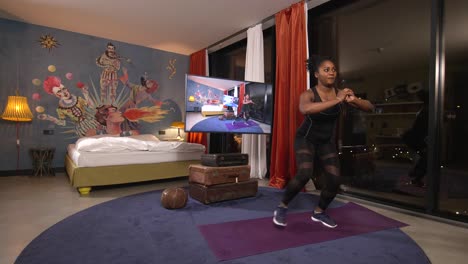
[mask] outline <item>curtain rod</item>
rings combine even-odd
[[[275,18],[275,17],[278,12],[252,25],[233,34],[229,36],[222,39],[223,40],[218,41],[204,49],[208,50],[228,40],[245,32],[250,28],[258,24],[263,24]],[[314,6],[317,6],[321,4],[330,1],[328,0],[323,0],[325,1],[320,1],[318,2],[323,2],[316,5]],[[304,3],[305,1],[306,4],[314,0],[305,0]],[[310,9],[310,7],[307,8]]]

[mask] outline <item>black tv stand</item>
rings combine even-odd
[[[210,133],[210,137],[209,152],[207,153],[214,154],[236,153],[241,152],[236,149],[240,149],[240,146],[237,146],[237,142],[234,139],[234,134],[230,133]]]

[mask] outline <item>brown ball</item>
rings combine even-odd
[[[186,204],[188,200],[188,195],[186,191],[182,188],[167,188],[162,192],[161,199],[161,203],[164,208],[169,209],[177,209],[185,207]]]

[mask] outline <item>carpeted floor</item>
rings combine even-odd
[[[216,263],[220,262],[199,230],[200,226],[271,217],[273,210],[278,203],[282,192],[271,188],[260,188],[256,197],[205,205],[191,199],[185,208],[176,210],[167,210],[160,206],[161,190],[121,198],[92,207],[67,218],[48,229],[32,241],[22,252],[15,263],[81,263],[175,263]],[[379,231],[330,240],[222,261],[222,263],[405,263],[430,263],[425,254],[413,240],[397,228],[392,228]],[[306,212],[316,203],[318,197],[311,194],[301,193],[290,205],[291,214]],[[303,221],[303,225],[319,225],[306,217]],[[343,204],[335,202],[330,207],[339,209]],[[310,235],[297,231],[297,236]],[[323,233],[330,229],[323,227]],[[284,241],[279,240],[275,242],[280,244]],[[339,226],[341,219],[336,219]]]

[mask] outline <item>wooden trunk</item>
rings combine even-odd
[[[248,165],[239,166],[219,167],[212,167],[201,165],[190,165],[189,170],[189,181],[192,182],[197,183],[208,186],[220,184],[241,182],[249,180],[250,176],[250,166]]]
[[[189,183],[189,193],[192,198],[201,202],[207,204],[223,201],[231,200],[248,197],[255,196],[258,190],[258,184],[257,180],[252,180],[236,183],[221,184],[217,185],[207,186],[201,184],[195,183]]]

